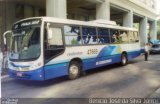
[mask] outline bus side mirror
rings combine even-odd
[[[8,34],[12,35],[12,31],[8,30],[10,31],[6,31],[3,35],[4,44],[4,48],[3,51],[8,51],[8,48],[10,48],[10,46],[8,47],[7,45],[11,45],[6,43],[8,42],[6,38],[8,36],[11,37],[9,38],[13,37],[8,35]]]
[[[6,31],[3,35],[4,43],[4,45],[7,45],[6,39],[6,35],[9,34],[13,33],[9,30],[10,31]]]

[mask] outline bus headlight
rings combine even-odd
[[[8,63],[8,67],[10,70],[21,71],[30,71],[35,70],[41,67],[42,65],[43,64],[39,62],[37,63],[32,64],[34,65],[28,66],[13,66],[15,65],[11,62]]]
[[[29,71],[29,67],[25,67],[17,66],[17,67],[12,64],[14,63],[10,62],[8,63],[8,67],[10,70],[21,71]]]
[[[36,63],[29,68],[29,70],[35,70],[41,67],[42,64],[39,62],[40,63]]]

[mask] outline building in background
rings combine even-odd
[[[98,19],[102,19],[116,21],[118,25],[124,26],[127,27],[134,27],[138,28],[140,33],[142,47],[144,43],[148,41],[148,37],[155,39],[157,38],[157,27],[156,29],[157,24],[156,17],[157,19],[156,6],[157,0],[1,0],[0,3],[0,44],[3,44],[3,40],[2,35],[6,30],[10,30],[11,28],[13,23],[21,19],[31,17],[43,16],[47,16],[61,18],[65,18],[77,20],[88,21]]]

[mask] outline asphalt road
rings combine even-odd
[[[147,62],[144,61],[144,57],[141,56],[129,62],[130,63],[126,66],[120,66],[117,64],[100,68],[87,72],[87,75],[75,80],[69,80],[65,77],[51,80],[44,82],[22,81],[15,80],[13,79],[9,79],[5,81],[2,82],[2,97],[5,98],[110,98],[131,98],[129,97],[136,98],[148,98],[155,91],[159,88],[160,88],[160,55],[152,55]]]

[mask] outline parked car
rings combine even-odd
[[[152,45],[150,52],[152,54],[160,53],[160,42],[158,43],[156,43]]]
[[[151,39],[149,43],[153,44],[157,44],[160,43],[160,40],[158,40],[152,39],[152,41]]]

